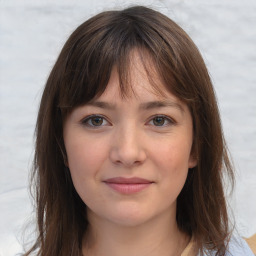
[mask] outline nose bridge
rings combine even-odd
[[[116,163],[122,164],[126,166],[130,166],[136,164],[142,163],[145,160],[146,156],[145,151],[143,145],[142,139],[139,128],[138,128],[134,122],[127,122],[127,123],[123,125],[116,129],[111,150],[111,160]]]

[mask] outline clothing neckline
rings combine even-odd
[[[189,242],[183,251],[180,256],[196,256],[197,254],[195,248],[195,242],[193,238],[192,236]]]

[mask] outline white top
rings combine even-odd
[[[228,251],[227,256],[254,256],[254,254],[249,247],[245,240],[241,238],[232,238],[229,245],[229,253]]]
[[[239,237],[240,238],[236,238],[232,237],[229,244],[228,251],[225,256],[254,256],[253,252],[251,250],[246,242],[246,241]],[[194,242],[192,238],[191,241],[187,246],[181,255],[182,256],[196,256],[196,254],[194,250]],[[215,256],[214,252],[205,251],[204,256]]]

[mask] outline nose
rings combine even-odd
[[[131,167],[142,164],[146,159],[146,152],[143,144],[143,140],[141,135],[139,133],[138,129],[131,127],[126,127],[115,132],[112,143],[110,153],[110,158],[113,163],[117,164],[122,165],[125,167]]]

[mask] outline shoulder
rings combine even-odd
[[[254,256],[253,252],[251,250],[245,240],[239,237],[232,237],[232,238],[229,243],[228,250],[228,252],[226,256]]]
[[[239,237],[232,237],[228,245],[228,248],[226,253],[225,256],[255,256],[248,245],[245,240]],[[215,252],[210,252],[207,250],[205,250],[203,256],[215,256]]]

